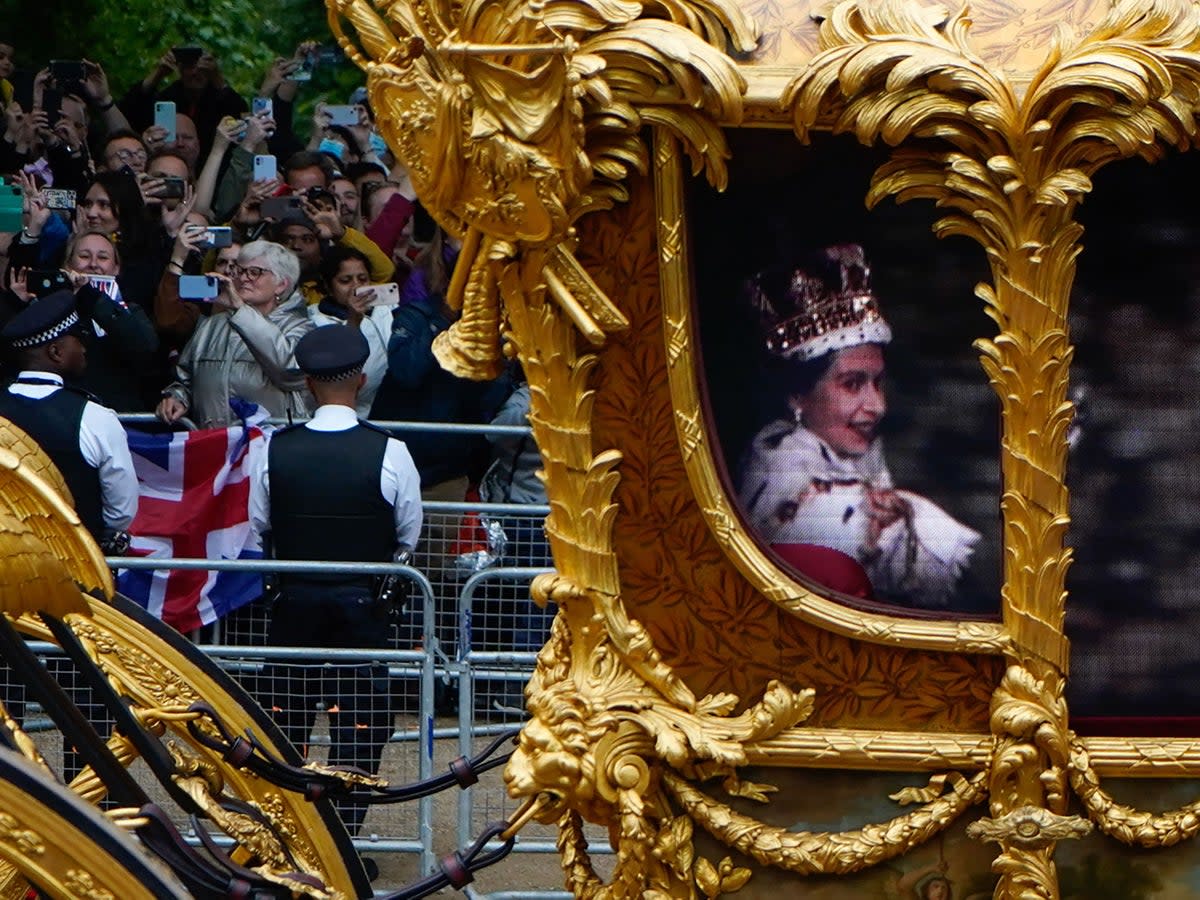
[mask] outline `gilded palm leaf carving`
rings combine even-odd
[[[877,172],[866,200],[931,198],[944,213],[934,226],[937,233],[968,235],[987,252],[994,283],[976,288],[1000,333],[977,343],[984,368],[1000,398],[1004,412],[1005,621],[1013,642],[1011,666],[991,705],[997,742],[990,778],[991,812],[1001,832],[1027,804],[1065,814],[1070,748],[1062,691],[1069,647],[1062,634],[1066,571],[1072,557],[1064,542],[1069,521],[1065,474],[1071,405],[1066,398],[1071,349],[1066,325],[1067,305],[1083,229],[1074,220],[1075,207],[1091,189],[1091,177],[1104,163],[1135,156],[1153,161],[1169,147],[1188,149],[1196,142],[1195,110],[1200,96],[1200,16],[1195,5],[1177,0],[1117,3],[1091,33],[1075,44],[1060,30],[1045,63],[1022,92],[991,71],[971,49],[966,8],[946,19],[913,3],[841,3],[821,28],[821,52],[785,93],[797,133],[805,141],[816,127],[854,133],[864,144],[880,141],[899,148]],[[994,869],[1003,876],[996,896],[1055,896],[1052,856],[1054,834],[1029,843],[1005,836]],[[1158,826],[1177,840],[1191,832],[1147,816],[1146,834]],[[1096,781],[1083,775],[1077,755],[1072,776],[1077,790]],[[1100,802],[1088,805],[1090,814],[1103,824],[1107,808]]]

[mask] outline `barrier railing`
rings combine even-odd
[[[220,560],[150,557],[110,557],[105,560],[114,569],[236,571],[269,574],[314,575],[360,575],[395,576],[415,586],[421,596],[422,650],[398,650],[335,648],[246,647],[222,644],[201,646],[202,650],[220,664],[229,659],[286,660],[295,664],[311,658],[323,667],[332,663],[389,665],[388,676],[403,675],[403,670],[392,671],[392,663],[417,664],[419,672],[418,726],[416,738],[418,778],[425,779],[433,775],[434,663],[436,644],[434,598],[432,587],[424,573],[410,566],[398,563],[265,560]],[[420,852],[422,871],[429,871],[437,863],[433,845],[433,797],[418,799],[416,840],[388,840],[355,838],[354,845],[361,851],[368,848],[374,851]],[[397,737],[393,718],[393,729],[388,742]]]
[[[458,423],[401,421],[397,420],[371,420],[371,424],[379,428],[397,433],[427,432],[461,434],[526,436],[532,434],[530,426]],[[165,423],[153,413],[119,413],[118,418],[123,425],[153,425],[165,427]],[[263,423],[274,426],[287,426],[303,419],[289,420],[285,418],[266,418]]]

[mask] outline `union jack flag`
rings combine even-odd
[[[129,443],[139,480],[139,508],[131,528],[130,556],[223,559],[262,559],[261,541],[250,526],[248,510],[250,464],[255,455],[267,452],[264,430],[252,424],[189,432],[151,434],[129,429]],[[201,570],[122,571],[118,575],[118,590],[176,629],[186,632],[212,622],[263,594],[262,575],[236,572],[208,572]]]

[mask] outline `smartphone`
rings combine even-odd
[[[62,92],[53,89],[47,88],[43,92],[41,109],[45,111],[49,125],[52,127],[59,119],[61,114]]]
[[[85,64],[81,61],[73,60],[51,60],[49,66],[50,75],[57,85],[75,84],[86,80],[87,73]]]
[[[281,221],[290,215],[294,215],[301,210],[301,201],[299,197],[293,196],[286,196],[282,197],[268,197],[261,203],[261,213],[263,217]]]
[[[183,199],[185,192],[185,179],[177,177],[163,176],[161,178],[163,185],[157,196],[161,199]]]
[[[349,126],[358,126],[360,119],[359,107],[355,105],[333,105],[325,107],[325,111],[330,115],[330,125]]]
[[[432,241],[436,233],[437,223],[418,201],[414,207],[412,220],[413,224],[412,241],[424,245]]]
[[[300,65],[288,76],[292,81],[303,82],[307,82],[312,80],[314,67],[316,61],[314,55],[310,53],[300,58]]]
[[[26,287],[29,292],[40,298],[62,289],[70,289],[70,281],[66,273],[61,270],[33,270],[27,273]]]
[[[325,65],[336,65],[345,60],[345,56],[340,46],[334,45],[320,45],[311,52],[315,63]]]
[[[0,184],[0,232],[20,232],[23,226],[22,214],[23,202],[23,195],[20,186],[9,184]]]
[[[270,98],[255,97],[252,101],[251,110],[253,116],[260,116],[273,117],[273,100]]]
[[[383,284],[369,285],[356,289],[356,294],[362,294],[369,291],[374,291],[375,295],[370,304],[371,308],[383,306],[393,307],[399,304],[399,286],[396,282]]]
[[[74,210],[76,207],[76,193],[74,190],[58,188],[45,188],[42,193],[48,208],[62,210]]]
[[[253,161],[253,171],[252,180],[256,182],[269,180],[277,177],[277,162],[275,157],[271,155],[255,155]]]
[[[176,64],[180,69],[195,66],[198,62],[203,53],[203,48],[195,46],[173,47],[172,52],[174,56]]]
[[[217,278],[211,275],[181,275],[179,281],[179,295],[181,299],[204,301],[209,302],[218,296],[220,289],[220,283]]]
[[[232,231],[230,227],[224,226],[212,226],[205,229],[204,239],[199,246],[207,249],[228,247],[232,245]]]
[[[163,140],[167,143],[175,143],[177,139],[176,128],[176,103],[168,101],[159,101],[154,103],[154,125],[164,129],[167,133]]]

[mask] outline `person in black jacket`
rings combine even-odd
[[[386,562],[415,548],[423,524],[418,475],[404,444],[358,419],[355,408],[370,347],[359,330],[330,324],[307,333],[297,344],[294,357],[319,405],[310,421],[275,433],[268,447],[265,466],[252,464],[249,508],[251,523],[260,534],[268,533],[278,559]],[[267,703],[290,741],[303,748],[315,723],[314,702],[321,697],[330,704],[331,765],[351,765],[375,773],[392,729],[392,707],[386,666],[363,665],[328,668],[322,662],[310,670],[296,665],[271,666],[263,676],[271,695]],[[387,601],[370,575],[281,575],[279,596],[267,640],[271,646],[305,647],[387,648],[389,631]],[[366,807],[350,803],[342,811],[351,833],[358,832]]]
[[[125,283],[121,277],[121,261],[116,247],[108,234],[97,231],[84,231],[73,236],[68,242],[62,269],[69,278],[81,319],[78,332],[90,359],[86,372],[68,376],[68,383],[97,395],[107,406],[122,412],[150,411],[149,387],[158,383],[155,359],[159,344],[158,337],[145,310],[124,293]],[[29,271],[38,267],[36,246],[16,243],[12,253],[13,277],[9,302],[0,303],[0,318],[13,313],[12,297],[23,306],[34,299],[32,288],[27,282]]]
[[[153,123],[153,110],[155,101],[175,102],[177,113],[188,116],[195,124],[200,146],[198,158],[207,157],[218,123],[228,115],[238,119],[249,111],[245,100],[225,82],[215,58],[206,51],[195,53],[200,48],[184,48],[194,52],[177,61],[173,50],[167,50],[142,82],[135,84],[118,104],[135,131],[143,131]],[[160,91],[158,86],[173,72],[178,72],[178,79]]]
[[[73,295],[64,289],[34,301],[10,320],[0,333],[22,367],[15,381],[0,393],[0,415],[22,428],[39,444],[62,473],[82,522],[102,546],[120,544],[119,534],[127,531],[137,510],[138,486],[124,429],[111,409],[101,405],[85,393],[66,386],[65,379],[81,377],[86,366],[86,353],[80,335],[80,318]]]

